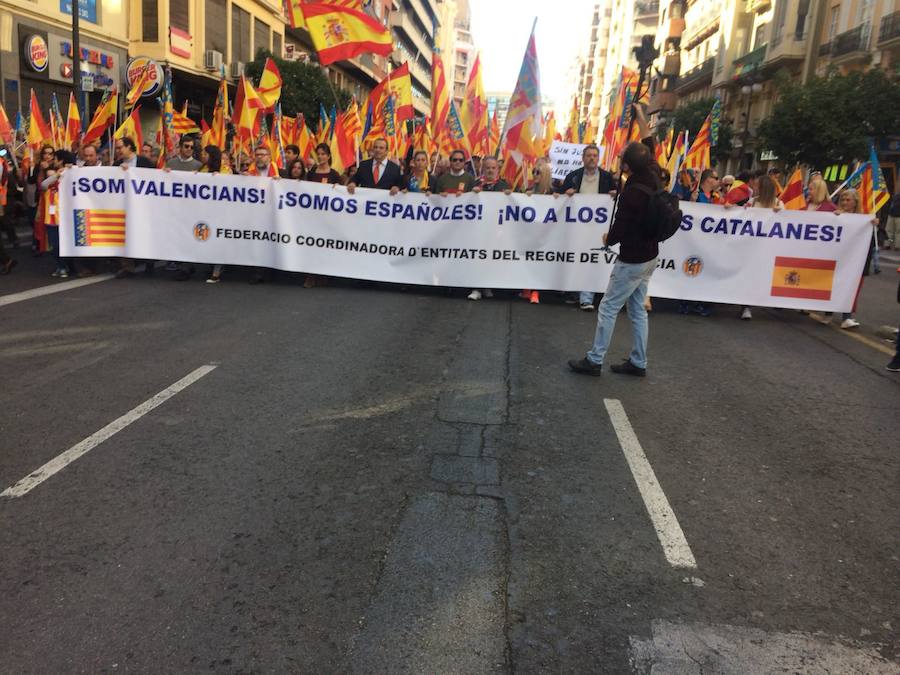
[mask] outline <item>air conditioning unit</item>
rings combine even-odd
[[[230,64],[229,76],[233,79],[238,79],[244,74],[245,64],[239,61],[235,61]]]
[[[204,53],[204,69],[211,71],[220,71],[223,63],[223,55],[221,52],[214,50],[206,50]]]

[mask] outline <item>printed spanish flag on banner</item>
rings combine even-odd
[[[309,33],[318,54],[320,63],[325,66],[337,61],[348,59],[363,53],[376,53],[387,57],[393,49],[392,32],[376,19],[361,11],[326,3],[301,4],[302,10]]]
[[[786,257],[776,256],[772,280],[771,295],[778,297],[801,298],[827,301],[831,299],[836,264],[834,260]]]

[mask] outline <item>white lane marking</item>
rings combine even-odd
[[[17,293],[0,296],[0,306],[4,306],[23,301],[39,297],[69,290],[105,281],[114,278],[114,274],[103,274],[90,277],[63,282],[40,287]]]
[[[657,534],[667,560],[673,567],[684,568],[697,568],[697,563],[674,513],[637,438],[621,402],[615,399],[604,399],[604,403],[631,471]]]
[[[32,473],[0,493],[0,497],[14,498],[23,496],[49,478],[91,450],[154,409],[216,368],[214,364],[200,367],[117,419],[48,462]]]

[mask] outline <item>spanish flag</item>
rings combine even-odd
[[[799,167],[793,173],[781,193],[780,198],[783,203],[785,209],[794,210],[802,210],[806,208],[806,200],[803,193],[803,176]]]
[[[300,5],[302,12],[321,65],[325,66],[337,61],[348,59],[363,53],[376,53],[387,57],[393,49],[391,30],[372,17],[362,11],[333,4],[319,2]]]
[[[101,138],[111,124],[115,122],[118,102],[118,95],[114,87],[104,93],[103,97],[87,129],[82,138],[82,145],[90,144]]]
[[[264,106],[264,111],[269,112],[274,111],[275,105],[280,100],[283,82],[280,72],[272,58],[267,58],[256,90]]]
[[[143,135],[140,117],[140,111],[141,105],[136,105],[115,132],[113,138],[118,139],[128,137],[132,139],[137,147],[141,148],[143,144]]]
[[[53,138],[51,130],[44,118],[42,114],[33,88],[31,92],[29,122],[27,136],[27,142],[29,146],[35,150],[44,144],[52,143]]]
[[[72,147],[76,142],[80,142],[82,131],[82,125],[79,110],[73,93],[70,92],[70,96],[67,117],[65,136],[65,146],[67,149]]]
[[[831,299],[836,260],[784,257],[778,256],[775,260],[772,281],[771,295],[777,297],[800,298],[826,301]]]

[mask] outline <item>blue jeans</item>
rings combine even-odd
[[[579,305],[591,304],[592,306],[594,303],[594,299],[595,293],[592,291],[581,291],[579,294]]]
[[[613,268],[609,283],[598,310],[598,323],[592,348],[587,354],[587,359],[597,365],[602,364],[610,343],[618,314],[626,302],[629,318],[632,324],[634,343],[630,357],[632,364],[640,368],[647,368],[646,352],[648,333],[648,316],[644,304],[647,294],[649,281],[658,261],[654,259],[645,263],[633,264],[616,262]]]

